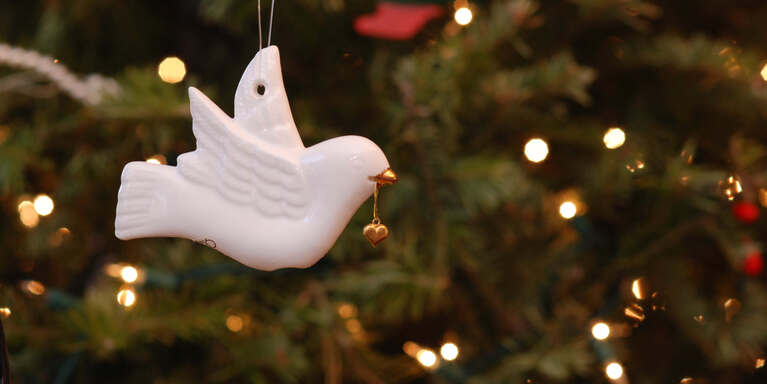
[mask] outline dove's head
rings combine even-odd
[[[382,150],[369,139],[359,136],[343,136],[328,140],[308,148],[308,152],[304,159],[304,164],[311,170],[313,183],[328,191],[328,199],[334,200],[339,204],[352,204],[354,210],[374,192],[376,184],[387,185],[397,182],[397,176],[391,169],[388,161]]]

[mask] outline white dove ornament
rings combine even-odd
[[[303,145],[292,117],[282,78],[278,47],[270,46],[259,51],[247,67],[236,89],[234,119],[230,117],[198,89],[189,87],[190,107],[197,150],[179,155],[176,167],[136,161],[127,164],[122,173],[115,222],[115,235],[122,240],[150,237],[180,237],[203,243],[250,267],[262,270],[311,266],[327,253],[359,206],[380,186],[393,183],[397,179],[381,149],[370,140],[359,136],[344,136],[330,139],[307,148]]]

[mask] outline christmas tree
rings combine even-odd
[[[334,0],[276,1],[273,28],[269,33],[270,1],[218,0],[143,2],[77,0],[0,2],[0,245],[0,310],[14,383],[602,383],[765,383],[767,332],[767,294],[762,253],[767,231],[762,211],[767,205],[767,3],[760,1],[530,0],[378,2]],[[182,239],[117,240],[113,231],[122,166],[136,160],[175,165],[178,154],[195,150],[187,88],[199,87],[232,116],[232,99],[240,74],[267,37],[281,49],[282,69],[294,118],[306,146],[340,135],[364,135],[381,146],[401,180],[381,193],[380,210],[392,236],[374,249],[359,232],[370,220],[373,202],[364,203],[330,252],[313,267],[265,272],[247,268],[206,246]]]

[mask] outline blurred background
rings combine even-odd
[[[372,200],[364,204],[328,255],[308,270],[253,271],[202,245],[180,239],[117,240],[114,235],[115,204],[123,165],[135,159],[175,165],[177,155],[195,149],[185,89],[198,86],[231,115],[234,91],[243,70],[259,48],[257,0],[138,1],[96,0],[0,1],[0,311],[15,383],[681,383],[767,383],[767,296],[762,247],[767,236],[767,96],[767,4],[763,1],[525,0],[421,1],[277,0],[272,41],[280,48],[285,82],[294,117],[306,146],[346,133],[367,136],[382,147],[402,181],[382,191],[381,216],[393,235],[377,248],[369,247],[360,230],[371,218]],[[261,2],[265,41],[270,2]]]

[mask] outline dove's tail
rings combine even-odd
[[[144,237],[157,236],[161,234],[163,222],[162,217],[167,217],[167,199],[164,192],[169,181],[167,171],[173,167],[136,161],[127,164],[122,171],[121,184],[118,194],[118,200],[115,223],[115,234],[119,239],[126,240]]]

